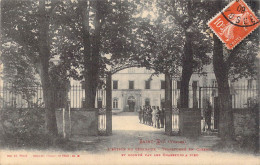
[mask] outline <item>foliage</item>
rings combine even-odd
[[[39,82],[37,80],[35,76],[36,72],[25,53],[19,45],[13,41],[11,41],[7,42],[3,41],[2,50],[2,54],[0,58],[0,59],[4,65],[4,67],[2,73],[3,77],[2,77],[6,85],[4,87],[11,92],[17,94],[23,94],[26,100],[30,100],[32,96],[33,91],[31,87],[38,85]]]
[[[246,78],[251,78],[255,79],[256,77],[256,66],[257,68],[255,61],[257,55],[259,51],[259,31],[255,30],[255,31],[251,33],[248,37],[241,41],[233,50],[228,50],[224,45],[224,55],[223,59],[228,68],[228,73],[229,77],[232,81],[236,81],[243,77]],[[215,6],[215,2],[211,1],[205,1],[203,6],[204,10],[204,14],[203,19],[208,20],[214,16],[216,14],[213,6]],[[258,17],[259,13],[260,12],[256,12],[259,10],[259,2],[254,0],[245,0],[246,4],[255,12]],[[225,0],[222,1],[223,5],[223,7],[229,3],[229,1]],[[213,32],[209,35],[213,36]],[[209,32],[209,28],[207,31]]]
[[[187,0],[183,1],[175,0],[169,0],[165,1],[158,1],[157,3],[160,13],[164,15],[165,18],[169,20],[168,23],[175,27],[172,32],[176,34],[177,32],[183,36],[182,40],[177,38],[178,45],[182,48],[180,59],[180,65],[185,68],[184,57],[189,56],[185,51],[185,44],[188,42],[192,42],[191,47],[191,52],[188,52],[192,58],[192,65],[193,71],[201,72],[204,65],[210,64],[211,57],[207,54],[212,51],[212,43],[210,42],[210,38],[206,34],[206,24],[207,20],[206,20],[203,12],[204,10],[204,2],[198,1],[193,1]]]
[[[259,51],[259,36],[259,32],[256,30],[249,36],[245,39],[235,48],[231,51],[227,50],[228,57],[227,61],[229,65],[229,77],[233,80],[231,81],[236,81],[243,77],[245,78],[249,78],[256,79],[257,72],[256,59],[257,56]]]
[[[89,13],[89,21],[90,47],[90,55],[99,56],[98,57],[97,65],[94,66],[98,68],[100,78],[104,75],[108,65],[115,65],[121,61],[127,60],[134,50],[134,39],[132,35],[133,31],[132,30],[135,25],[131,16],[136,6],[134,4],[127,1],[102,1],[99,8],[100,18],[100,44],[99,48],[100,50],[98,54],[94,55],[94,39],[97,37],[95,33],[95,26],[96,12],[94,1],[87,6],[86,6]],[[67,70],[67,76],[77,80],[83,80],[84,71],[84,50],[88,48],[84,48],[84,38],[82,30],[84,21],[81,15],[82,9],[82,1],[65,1],[64,3],[55,9],[59,14],[54,15],[51,27],[50,35],[52,39],[51,46],[51,50],[54,58],[56,58],[63,69]],[[108,54],[112,57],[108,59]]]
[[[136,50],[138,53],[138,57],[136,57],[141,64],[149,69],[149,68],[153,69],[158,73],[165,73],[167,72],[173,75],[178,73],[178,68],[180,60],[180,53],[182,49],[179,43],[182,41],[182,37],[180,33],[175,29],[173,29],[177,27],[170,27],[164,24],[162,18],[158,18],[158,20],[154,21],[143,18],[145,19],[139,20],[139,24],[136,33],[136,39],[137,43]]]
[[[18,91],[20,86],[25,87],[33,86],[39,84],[39,76],[36,75],[39,74],[39,64],[40,60],[39,55],[39,20],[38,5],[37,1],[30,0],[22,1],[17,1],[14,0],[10,1],[3,1],[2,4],[2,36],[3,40],[2,45],[2,49],[3,51],[1,59],[4,65],[4,71],[3,73],[5,82],[8,82],[14,85]],[[50,62],[51,66],[49,70],[50,74],[53,71],[56,77],[59,76],[64,80],[66,75],[66,70],[71,69],[60,63],[60,67],[63,72],[57,74],[57,68],[51,60]],[[48,13],[51,18],[50,24],[56,21],[54,19],[57,12],[54,12],[54,8],[62,7],[62,3],[57,2],[53,4],[47,2]],[[56,40],[54,36],[50,35],[51,40],[50,43],[52,43]],[[55,54],[53,50],[49,59],[55,58]]]
[[[3,127],[4,139],[5,142],[12,145],[17,146],[23,146],[44,145],[46,140],[45,138],[44,140],[44,109],[40,107],[36,107],[34,108],[29,108],[11,109],[13,108],[5,109],[1,110],[1,123]]]

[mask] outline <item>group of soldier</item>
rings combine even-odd
[[[165,118],[165,112],[164,108],[160,109],[159,106],[153,106],[148,105],[144,106],[140,106],[139,113],[139,122],[147,125],[152,126],[156,128],[164,128]],[[205,123],[203,125],[203,131],[209,130],[210,132],[211,128],[211,123],[212,109],[211,102],[210,104],[209,100],[206,100],[204,104],[205,105],[203,109],[204,112],[203,117],[205,119]],[[175,109],[174,107],[173,112]]]
[[[164,120],[165,122],[164,113],[164,109],[160,109],[158,105],[157,107],[155,106],[140,106],[139,113],[139,122],[147,125],[154,126],[154,127],[159,129],[160,128],[164,128]]]

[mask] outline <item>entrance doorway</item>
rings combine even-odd
[[[151,99],[147,98],[145,100],[145,106],[150,106],[150,100]]]
[[[135,97],[134,96],[130,96],[128,99],[129,112],[134,112],[135,110]]]

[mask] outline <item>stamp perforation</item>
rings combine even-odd
[[[214,15],[207,23],[207,24],[216,36],[220,39],[222,43],[226,45],[227,48],[231,50],[235,48],[236,46],[240,44],[240,42],[250,35],[252,32],[256,30],[259,25],[259,21],[257,22],[256,27],[255,27],[252,29],[250,29],[250,32],[240,37],[239,39],[240,40],[233,45],[229,45],[233,47],[228,47],[226,42],[221,37],[219,33],[214,30],[214,26],[213,28],[210,23],[211,23],[216,19],[221,16],[224,11],[225,11],[235,3],[238,1],[235,0],[233,1],[227,5],[219,12]],[[244,4],[248,11],[251,12],[257,20],[258,20],[258,19],[255,14],[248,6],[243,0],[238,0],[243,2],[243,6]],[[230,23],[230,22],[228,19],[227,21]],[[234,26],[236,25],[231,25]],[[254,24],[253,26],[255,26]]]

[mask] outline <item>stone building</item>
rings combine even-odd
[[[165,84],[165,78],[164,74],[154,75],[153,76],[154,70],[149,70],[143,67],[140,68],[136,67],[132,67],[120,71],[112,75],[112,105],[113,111],[129,111],[131,112],[136,111],[142,106],[147,105],[163,107],[164,106]],[[214,98],[217,97],[217,83],[212,67],[212,65],[204,66],[203,73],[194,73],[191,78],[189,86],[189,108],[196,107],[203,107],[203,100],[208,99],[214,107]],[[256,98],[256,80],[243,78],[238,81],[234,82],[230,82],[230,86],[232,101],[232,108],[243,108],[247,106],[248,100],[252,98]],[[173,107],[177,107],[179,101],[180,91],[180,78],[176,77],[172,81],[173,92],[172,93],[173,103],[172,101]],[[82,92],[78,92],[74,91],[74,94],[68,94],[75,97],[71,97],[71,103],[72,107],[76,108],[80,108],[83,103],[82,100],[84,101],[84,89]],[[100,108],[105,106],[105,90],[98,90],[96,98],[96,106]],[[71,85],[80,85],[80,82],[71,80]]]
[[[164,100],[165,78],[164,74],[153,75],[154,71],[144,68],[132,67],[120,71],[112,75],[112,105],[113,111],[137,111],[141,106],[146,105],[164,107]],[[189,86],[189,108],[196,107],[203,108],[203,100],[208,99],[214,107],[214,100],[217,95],[217,82],[214,74],[212,64],[204,67],[202,73],[194,73],[191,78]],[[231,93],[232,97],[232,108],[245,108],[252,99],[256,99],[257,95],[256,86],[256,80],[249,78],[243,78],[235,82],[230,82]],[[71,108],[83,108],[85,97],[84,87],[81,82],[71,79],[70,84],[71,88],[68,91],[68,97]],[[11,93],[1,91],[1,96],[5,102],[3,106],[27,107],[28,105],[21,95],[14,95]],[[177,107],[180,94],[180,79],[177,77],[172,80],[173,93],[172,94],[173,102],[172,100],[173,107]],[[104,90],[98,90],[96,98],[96,107],[100,108],[105,106],[106,95]],[[42,89],[37,87],[35,96],[32,100],[32,102],[42,103]]]

